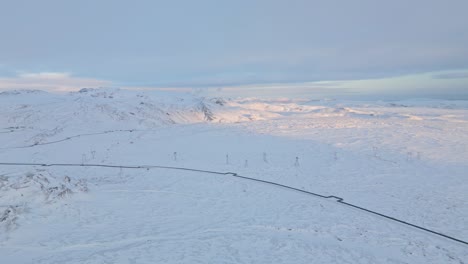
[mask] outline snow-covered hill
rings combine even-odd
[[[391,102],[367,102],[324,100],[268,100],[252,98],[202,98],[190,94],[110,89],[84,89],[70,94],[53,94],[37,91],[10,91],[0,93],[0,162],[172,166],[237,173],[318,193],[343,197],[346,201],[468,241],[468,102],[419,100]],[[115,168],[0,165],[0,263],[467,263],[468,246],[340,205],[334,201],[312,197],[281,188],[208,173],[159,169],[123,169]]]

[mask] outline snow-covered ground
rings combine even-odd
[[[467,241],[468,235],[468,101],[413,100],[393,102],[367,102],[324,100],[278,100],[211,98],[199,98],[190,94],[130,91],[106,89],[85,89],[79,92],[59,95],[36,91],[12,91],[0,93],[0,162],[99,164],[118,165],[160,165],[239,173],[245,176],[276,182],[316,193],[343,197],[345,201]],[[159,169],[129,169],[86,167],[0,166],[0,263],[468,263],[468,246],[339,204],[335,200],[317,198],[282,188],[226,176],[199,172]]]

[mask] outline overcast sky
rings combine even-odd
[[[390,1],[360,0],[351,1],[341,0],[241,0],[231,1],[211,0],[169,1],[147,0],[81,0],[77,1],[55,0],[0,0],[0,89],[13,85],[61,80],[70,85],[98,85],[144,87],[195,87],[352,80],[393,79],[407,76],[426,76],[429,72],[439,86],[431,89],[452,89],[465,91],[468,84],[468,0],[394,0]],[[427,83],[413,79],[411,86],[424,90]]]

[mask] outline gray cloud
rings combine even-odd
[[[464,72],[452,72],[444,73],[433,75],[433,78],[436,79],[468,79],[468,71]],[[468,87],[468,82],[467,85]]]
[[[0,64],[4,65],[1,71],[11,73],[17,71],[40,72],[54,71],[71,72],[79,76],[90,76],[130,85],[218,84],[222,82],[234,84],[269,82],[288,82],[377,78],[468,67],[468,19],[465,13],[468,8],[468,0],[411,0],[378,1],[372,0],[348,1],[279,0],[197,1],[156,1],[144,0],[133,2],[120,0],[82,1],[45,0],[39,1],[17,0],[4,2],[0,11]]]

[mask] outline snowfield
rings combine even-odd
[[[334,100],[311,100],[239,98],[205,98],[189,94],[108,89],[84,89],[70,94],[54,94],[38,91],[8,91],[0,93],[0,163],[75,164],[97,164],[135,166],[156,165],[235,173],[249,177],[278,183],[327,196],[341,196],[346,201],[468,242],[468,101],[411,100],[394,102],[365,102]],[[313,263],[468,263],[468,245],[451,240],[337,203],[335,199],[324,199],[284,188],[229,176],[194,171],[151,168],[114,168],[79,166],[0,165],[0,263]]]

